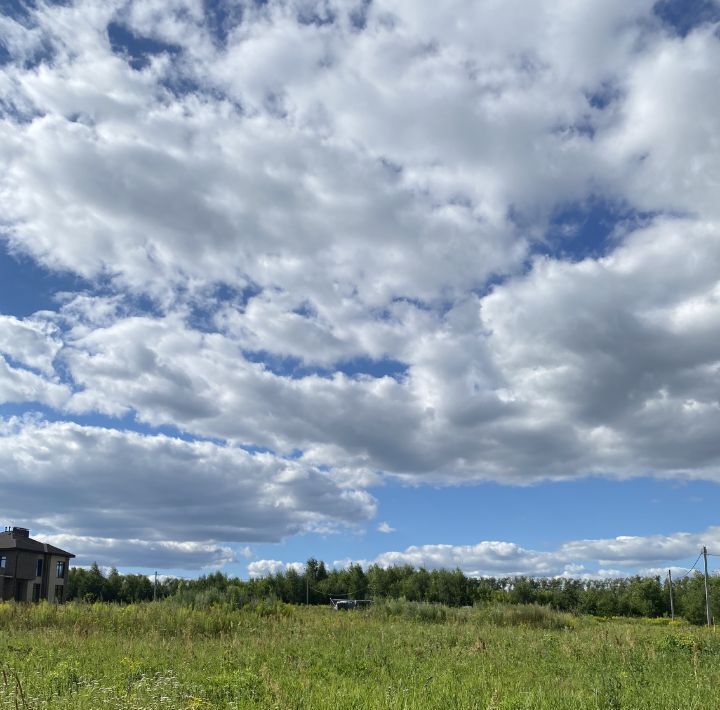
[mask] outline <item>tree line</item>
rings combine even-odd
[[[303,573],[293,568],[257,579],[243,580],[217,572],[194,579],[164,578],[157,581],[141,574],[120,574],[115,568],[105,575],[96,563],[89,568],[70,569],[67,599],[129,603],[160,599],[198,608],[219,604],[239,606],[256,601],[276,600],[294,604],[328,604],[331,598],[370,599],[394,599],[445,604],[449,606],[467,606],[492,602],[515,604],[535,603],[568,612],[601,616],[661,617],[670,615],[670,598],[668,582],[658,577],[634,577],[605,580],[562,578],[505,577],[471,578],[459,570],[414,568],[408,565],[384,568],[374,564],[366,570],[356,563],[340,569],[328,569],[322,561],[310,558]],[[705,602],[703,576],[696,573],[673,582],[673,593],[676,615],[698,624],[705,623]],[[710,576],[711,614],[720,618],[720,576]]]

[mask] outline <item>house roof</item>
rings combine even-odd
[[[20,537],[14,536],[12,532],[0,532],[0,550],[10,550],[14,549],[21,550],[25,550],[33,552],[51,554],[70,558],[74,558],[75,555],[49,544],[40,542],[28,537]]]

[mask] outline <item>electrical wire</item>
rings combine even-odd
[[[321,590],[313,587],[309,587],[309,589],[320,594],[329,598],[349,597],[357,593],[361,589],[357,589],[350,592],[336,593],[328,593]]]
[[[684,578],[690,574],[696,567],[700,559],[703,555],[703,552],[701,551],[690,569],[689,569],[681,575],[675,579],[677,580],[676,581]]]

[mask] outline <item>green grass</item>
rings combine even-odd
[[[577,618],[536,606],[463,609],[393,602],[362,612],[337,612],[324,608],[291,607],[283,604],[261,604],[239,610],[224,608],[193,610],[162,603],[122,607],[98,604],[61,606],[0,604],[0,708],[140,709],[145,708],[324,708],[716,708],[720,707],[720,638],[711,631],[678,624],[610,619]]]

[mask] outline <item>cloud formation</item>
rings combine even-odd
[[[154,568],[191,570],[195,571],[217,568],[236,562],[239,556],[243,556],[230,547],[213,543],[162,541],[151,541],[139,539],[119,539],[96,537],[81,537],[67,534],[43,535],[43,540],[63,549],[71,551],[76,555],[73,564],[81,566],[87,566],[101,559],[105,567],[126,567],[130,565],[140,568]]]
[[[366,568],[374,564],[384,568],[395,566],[409,565],[415,568],[438,569],[460,569],[470,577],[492,576],[496,577],[513,576],[597,578],[620,577],[636,573],[654,575],[664,575],[670,567],[676,576],[686,574],[704,544],[712,551],[720,551],[720,527],[711,527],[700,533],[677,532],[669,535],[621,536],[614,538],[569,541],[550,551],[532,550],[509,541],[484,541],[469,545],[431,544],[409,547],[401,551],[387,551],[370,560],[338,560],[333,562],[335,568],[357,562]],[[255,560],[247,566],[254,578],[286,569],[286,564],[276,560]],[[687,566],[679,564],[685,561]]]
[[[143,561],[167,556],[165,567],[176,560],[199,566],[233,558],[231,552],[214,541],[237,543],[276,541],[294,533],[356,525],[373,516],[376,502],[367,492],[338,485],[329,475],[302,463],[259,452],[251,454],[239,448],[202,441],[188,442],[160,435],[154,436],[60,422],[15,421],[7,423],[0,439],[0,485],[14,492],[3,505],[4,516],[20,522],[27,522],[57,536],[73,530],[79,550],[85,558],[103,549],[106,556],[137,566]]]
[[[358,524],[375,514],[369,487],[393,476],[418,484],[493,481],[519,483],[590,475],[684,477],[717,481],[720,470],[720,345],[719,101],[720,42],[712,14],[673,27],[670,14],[654,1],[582,3],[565,0],[410,3],[406,0],[278,0],[232,3],[221,16],[197,0],[76,0],[0,17],[0,237],[7,253],[81,280],[85,292],[58,294],[56,306],[23,319],[0,314],[0,404],[47,407],[59,423],[25,423],[1,439],[0,477],[24,476],[24,494],[9,515],[30,518],[33,498],[51,478],[35,435],[60,465],[55,484],[76,492],[74,509],[58,512],[40,495],[43,525],[51,532],[68,529],[88,539],[141,539],[151,546],[195,543],[210,562],[229,558],[223,544],[276,539],[325,526]],[[146,435],[70,423],[99,414],[133,424]],[[585,228],[591,210],[603,212],[599,234]],[[512,565],[512,554],[493,548],[497,566]],[[539,555],[537,570],[558,568]]]

